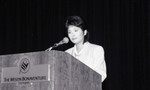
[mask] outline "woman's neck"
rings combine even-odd
[[[78,53],[80,52],[84,45],[84,43],[78,43],[80,44],[76,44],[76,49]]]

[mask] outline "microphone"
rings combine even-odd
[[[70,40],[66,37],[65,37],[58,43],[56,43],[51,47],[45,50],[48,51],[49,51],[56,47],[57,47],[63,44],[67,44],[69,41]]]
[[[64,37],[63,40],[62,40],[58,43],[54,44],[55,46],[56,47],[63,44],[67,44],[69,41],[70,40],[66,37]]]

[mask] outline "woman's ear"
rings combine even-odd
[[[88,34],[86,33],[89,31],[85,30],[84,31],[84,36]]]

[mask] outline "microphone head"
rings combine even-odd
[[[66,37],[65,38],[64,36],[63,41],[66,45],[69,41],[70,40]]]

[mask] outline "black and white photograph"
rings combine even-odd
[[[0,90],[150,90],[149,80],[150,82],[150,47],[150,0],[0,0],[0,48]]]

